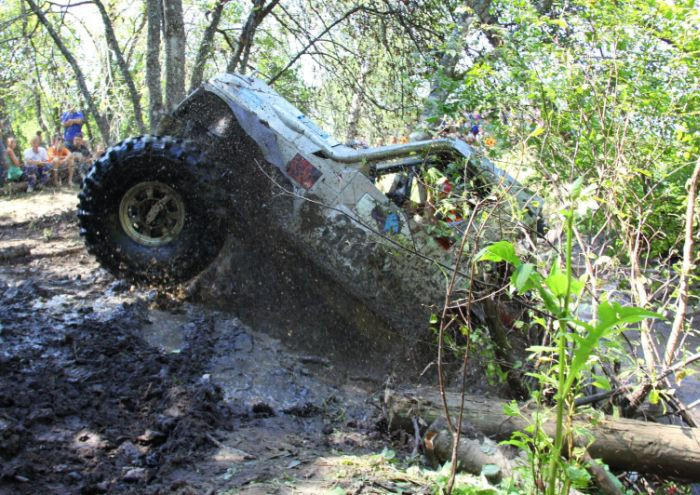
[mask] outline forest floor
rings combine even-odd
[[[398,493],[431,493],[440,473],[421,467],[416,456],[410,455],[414,442],[412,436],[389,437],[380,406],[381,383],[372,386],[335,379],[335,364],[320,356],[299,354],[286,348],[284,343],[243,324],[235,315],[180,301],[170,295],[133,287],[108,275],[83,248],[75,216],[76,192],[67,189],[0,200],[0,253],[25,245],[24,255],[0,258],[0,495],[18,494],[163,493],[187,494]]]

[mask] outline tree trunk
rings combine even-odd
[[[98,110],[93,98],[88,89],[86,84],[84,75],[76,60],[63,42],[59,35],[50,23],[43,12],[33,0],[25,0],[46,30],[72,69],[76,78],[81,93],[88,107],[89,112],[93,117],[99,129],[102,138],[105,143],[110,143],[110,134],[109,123]]]
[[[3,139],[3,145],[7,144],[6,143],[6,139],[11,136],[15,135],[13,130],[11,118],[6,109],[4,99],[0,99],[0,138]]]
[[[581,416],[574,421],[574,429],[584,427],[588,429],[595,439],[590,446],[586,439],[580,439],[580,446],[586,447],[592,457],[601,459],[614,469],[652,473],[700,482],[700,433],[698,429],[650,423],[627,419],[616,419],[606,415],[603,420],[593,422],[591,417]],[[425,388],[399,392],[387,390],[385,394],[385,405],[388,412],[390,428],[400,427],[413,430],[412,418],[417,417],[429,425],[445,414],[438,390]],[[464,428],[472,427],[497,440],[507,439],[515,431],[522,431],[530,422],[520,417],[512,417],[505,414],[504,409],[506,402],[496,399],[467,395],[464,404]],[[460,394],[447,392],[447,405],[456,418],[460,406]],[[545,431],[552,436],[556,425],[550,420],[544,424]],[[519,404],[520,409],[526,417],[531,412],[525,404]]]
[[[423,111],[421,115],[418,128],[411,136],[413,140],[424,139],[430,137],[428,130],[435,126],[434,121],[442,116],[439,111],[441,105],[448,96],[443,88],[442,80],[446,79],[456,79],[456,69],[461,58],[465,42],[465,36],[474,23],[493,24],[497,22],[496,16],[491,13],[492,0],[472,0],[467,2],[469,9],[461,15],[459,21],[450,34],[446,42],[446,49],[440,56],[431,85],[431,89]],[[497,31],[485,29],[481,31],[495,48],[502,43]],[[542,8],[550,9],[551,1],[547,6]]]
[[[54,132],[50,131],[43,116],[43,110],[41,100],[42,94],[45,94],[41,83],[41,76],[37,58],[37,51],[32,39],[29,36],[29,43],[33,51],[33,55],[32,57],[35,77],[34,82],[35,87],[32,91],[34,99],[35,109],[39,126],[43,131],[49,144],[52,140]],[[24,35],[27,36],[26,30]],[[23,7],[23,12],[25,12]]]
[[[52,139],[52,135],[49,130],[43,117],[43,113],[42,109],[40,92],[38,88],[36,88],[32,91],[33,93],[34,100],[36,115],[37,113],[37,119],[39,126],[43,132],[46,137],[46,142],[51,143]]]
[[[368,55],[362,62],[359,75],[357,81],[357,87],[353,95],[349,111],[349,118],[346,138],[346,142],[350,143],[356,139],[358,134],[358,128],[364,100],[364,83],[367,77],[370,73],[372,69],[371,59]]]
[[[226,1],[219,0],[216,5],[211,15],[211,20],[205,31],[199,47],[197,55],[192,71],[190,82],[190,92],[197,88],[202,83],[205,66],[212,50],[214,36],[218,28]]]
[[[279,2],[279,0],[272,0],[265,6],[265,0],[253,0],[253,7],[249,14],[240,36],[238,44],[228,63],[227,72],[234,72],[237,70],[242,73],[245,73],[256,30],[262,21],[272,10]]]
[[[163,113],[161,68],[160,61],[162,17],[162,6],[160,0],[146,0],[146,4],[148,24],[147,43],[146,70],[146,75],[149,98],[149,122],[150,132],[154,134]]]
[[[232,55],[227,66],[227,73],[235,72],[240,62],[241,57],[246,45],[252,43],[255,31],[257,28],[257,14],[260,10],[261,6],[264,2],[264,0],[254,0],[252,9],[241,32],[236,49]]]
[[[134,82],[114,32],[111,20],[101,0],[93,0],[99,11],[104,25],[106,41],[116,60],[118,68],[127,87],[131,101],[138,130],[142,134],[146,132],[145,128],[140,100],[141,96],[136,89]]]
[[[485,322],[491,338],[494,344],[494,352],[495,356],[501,364],[501,368],[506,372],[506,381],[513,394],[513,397],[519,400],[523,400],[529,397],[528,391],[522,381],[522,371],[515,366],[515,358],[512,347],[509,341],[506,328],[501,319],[502,310],[492,296],[486,296],[481,302],[483,309]]]
[[[411,134],[411,139],[416,140],[426,139],[430,137],[428,130],[436,126],[433,121],[441,117],[440,107],[447,97],[443,85],[443,78],[453,79],[457,65],[461,57],[464,41],[464,37],[469,28],[475,20],[475,14],[470,11],[462,14],[460,21],[453,29],[446,43],[446,49],[441,56],[431,83],[431,89],[420,117],[418,129]],[[485,8],[487,12],[491,2],[487,0]]]
[[[182,4],[182,0],[164,0],[163,7],[163,17],[165,33],[164,37],[165,51],[166,88],[165,93],[165,108],[168,112],[173,110],[175,106],[181,102],[185,95],[185,56],[186,46]]]
[[[636,305],[644,309],[648,308],[649,300],[647,289],[642,277],[642,270],[640,260],[640,241],[639,230],[632,232],[627,228],[626,237],[630,263],[630,284],[634,301]],[[640,342],[644,357],[648,377],[653,377],[657,366],[657,352],[653,337],[651,323],[647,320],[643,320],[640,324]],[[624,413],[630,417],[645,400],[652,387],[650,379],[645,378],[637,389],[627,395],[627,403]]]

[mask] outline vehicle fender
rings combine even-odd
[[[277,135],[270,127],[269,123],[261,119],[255,114],[237,103],[217,87],[206,82],[201,88],[218,96],[230,109],[241,127],[256,143],[259,147],[266,161],[273,165],[284,172],[285,166],[284,160],[277,141]]]

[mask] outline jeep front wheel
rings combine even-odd
[[[202,153],[195,147],[173,138],[146,136],[127,140],[111,148],[95,163],[83,182],[78,215],[81,229],[88,250],[107,269],[117,277],[136,282],[169,285],[186,281],[198,274],[216,257],[224,241],[224,218],[214,213],[221,210],[220,193],[211,179],[212,169],[206,164]]]

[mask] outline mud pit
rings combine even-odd
[[[235,315],[179,301],[170,296],[133,288],[109,276],[84,250],[77,232],[73,195],[44,193],[0,201],[0,250],[23,244],[32,250],[28,256],[0,260],[0,494],[189,493],[327,493],[339,486],[353,493],[378,493],[398,484],[379,473],[384,457],[373,455],[386,447],[410,449],[413,441],[390,444],[381,429],[381,413],[373,401],[372,392],[381,389],[381,383],[354,380],[324,357],[289,350],[281,341],[247,327]],[[420,480],[402,478],[404,493],[427,493]]]

